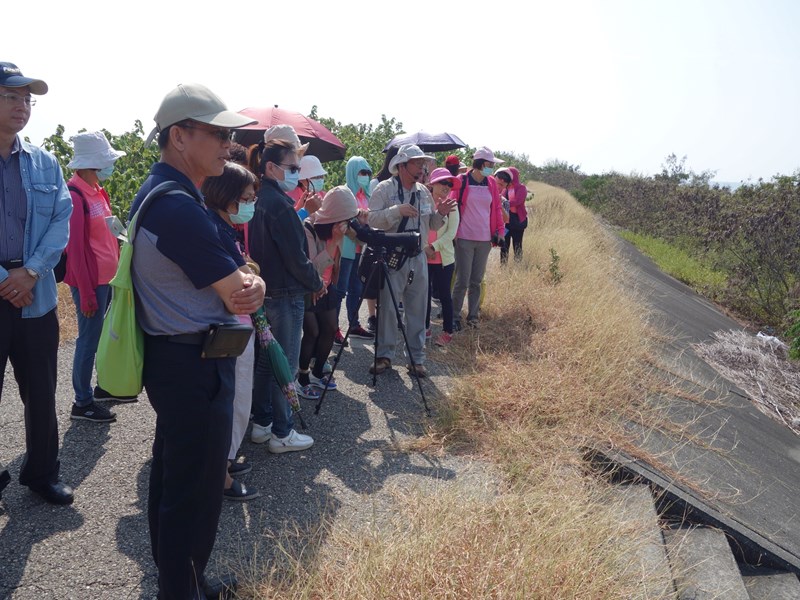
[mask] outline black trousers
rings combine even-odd
[[[23,403],[26,439],[26,454],[20,471],[19,480],[22,485],[36,486],[57,481],[59,470],[58,453],[59,443],[55,404],[55,396],[57,377],[57,356],[59,341],[59,325],[55,309],[38,318],[22,318],[22,309],[15,308],[8,301],[0,300],[0,395],[2,391],[6,363],[10,359]]]
[[[162,337],[146,335],[143,380],[150,401],[157,415],[148,500],[148,516],[153,556],[159,572],[159,600],[183,600],[202,597],[203,574],[213,548],[222,504],[227,459],[231,438],[236,359],[201,359],[199,345],[174,344]]]
[[[501,249],[501,262],[503,263],[507,262],[510,249],[513,246],[515,260],[521,261],[523,253],[522,244],[525,229],[510,229],[505,236],[505,247]]]

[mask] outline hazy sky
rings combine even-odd
[[[450,131],[471,145],[526,154],[536,164],[555,158],[579,165],[586,172],[658,173],[667,154],[688,155],[688,165],[697,171],[715,170],[721,182],[792,173],[800,167],[800,34],[800,3],[786,0],[602,1],[384,2],[380,1],[204,2],[141,0],[121,3],[78,1],[45,7],[40,3],[16,3],[14,12],[4,11],[0,59],[16,63],[26,75],[45,79],[51,92],[40,98],[25,133],[37,144],[62,123],[70,136],[82,128],[127,132],[138,117],[149,131],[161,98],[178,83],[196,81],[209,86],[233,109],[274,104],[307,114],[316,103],[320,115],[345,123],[379,123],[382,114],[401,120],[406,131]]]

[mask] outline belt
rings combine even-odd
[[[23,266],[23,262],[22,258],[17,260],[6,261],[0,262],[0,267],[1,267],[7,270],[18,268],[20,268]]]
[[[202,345],[204,342],[208,332],[198,332],[196,333],[181,334],[169,336],[161,336],[168,342],[187,345]]]

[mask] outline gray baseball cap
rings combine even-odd
[[[151,132],[144,144],[148,145],[153,141],[158,132],[176,123],[188,119],[223,128],[236,128],[258,122],[234,111],[229,110],[223,101],[209,89],[201,84],[192,83],[190,84],[180,84],[165,96],[154,118],[156,126]]]

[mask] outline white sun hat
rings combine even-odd
[[[126,152],[116,150],[112,147],[104,134],[100,131],[80,133],[70,138],[74,148],[74,155],[67,167],[73,169],[95,169],[100,170],[111,166],[119,158],[126,155]]]

